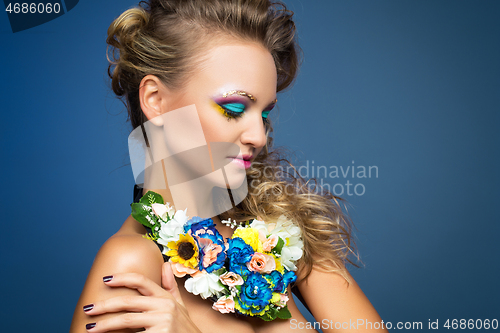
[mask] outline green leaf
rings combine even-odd
[[[141,203],[132,203],[131,206],[132,210],[132,214],[131,212],[132,217],[143,225],[147,227],[152,229],[152,226],[145,216],[149,215],[149,211],[145,208],[147,206]]]
[[[227,269],[224,267],[223,267],[219,269],[214,272],[213,273],[218,276],[219,276],[227,272]]]
[[[273,318],[267,313],[263,314],[265,315],[259,316],[262,320],[267,321],[271,321],[275,319]]]
[[[274,319],[271,314],[270,315],[267,311],[264,315],[259,316],[262,320],[266,321],[270,321],[274,320]]]
[[[148,191],[140,200],[139,202],[145,205],[150,206],[154,203],[165,204],[161,195],[157,193],[152,191]]]
[[[268,311],[266,311],[264,315],[263,315],[259,317],[265,321],[271,321],[275,319],[278,315],[278,310],[274,307],[270,307]]]
[[[283,247],[285,243],[283,239],[280,236],[276,246],[272,249],[272,252],[277,254],[280,255]]]
[[[286,306],[279,310],[278,314],[277,312],[277,317],[280,319],[288,319],[292,317],[290,312],[287,307],[288,306]]]

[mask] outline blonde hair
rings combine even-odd
[[[109,27],[107,40],[109,65],[108,70],[113,91],[126,104],[133,129],[148,121],[140,108],[139,97],[139,86],[143,77],[150,74],[155,75],[170,89],[181,89],[189,77],[203,61],[203,50],[224,38],[233,38],[262,44],[273,56],[278,73],[277,92],[290,86],[296,76],[299,63],[299,49],[295,39],[295,25],[292,19],[293,13],[287,9],[283,3],[266,0],[151,0],[140,2],[138,7],[132,8],[121,14]],[[222,214],[221,218],[231,217],[240,221],[259,216],[267,220],[276,219],[283,214],[297,223],[303,231],[304,255],[299,264],[300,277],[305,277],[312,271],[313,264],[328,271],[335,271],[347,278],[345,262],[355,263],[348,258],[355,253],[350,221],[341,208],[342,199],[320,189],[313,180],[306,182],[278,150],[272,150],[272,126],[268,125],[268,142],[247,171],[249,194],[236,208]]]
[[[356,261],[359,260],[352,234],[353,224],[345,212],[346,208],[344,200],[332,194],[320,186],[315,179],[304,180],[294,166],[283,156],[288,155],[282,148],[270,151],[266,149],[256,158],[247,172],[247,178],[249,194],[236,208],[221,215],[222,219],[230,217],[237,220],[245,220],[250,218],[259,217],[266,221],[275,221],[282,215],[296,222],[302,230],[302,238],[304,242],[304,254],[298,264],[299,270],[299,280],[308,277],[314,265],[325,271],[336,272],[341,275],[349,282],[345,266],[347,262],[357,267]]]

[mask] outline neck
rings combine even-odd
[[[167,202],[177,210],[183,210],[187,208],[187,216],[192,217],[197,216],[204,219],[212,218],[219,232],[225,237],[230,237],[234,230],[222,223],[218,215],[223,212],[232,208],[226,189],[213,188],[213,180],[201,178],[172,185],[168,183],[166,169],[164,163],[155,163],[150,168],[146,169],[143,195],[151,190],[161,195],[166,203]],[[216,198],[222,194],[222,199]]]
[[[222,224],[221,220],[218,215],[211,216],[203,218],[212,218],[217,229],[224,238],[230,238],[234,231],[235,230],[223,224]],[[151,189],[143,188],[143,195],[149,191],[153,191],[161,195],[166,203],[169,202],[172,206],[173,202],[172,194],[169,187],[165,189]],[[188,208],[187,213],[189,217],[200,216],[196,213],[197,211],[196,206],[188,206],[183,208],[179,208],[174,205],[175,210],[181,209]]]

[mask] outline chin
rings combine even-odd
[[[224,167],[224,168],[227,180],[226,185],[228,188],[232,189],[236,189],[241,187],[245,182],[246,185],[246,171],[245,169],[238,166],[233,163],[231,163]]]

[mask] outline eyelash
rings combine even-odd
[[[220,107],[222,108],[224,116],[229,119],[227,120],[229,121],[234,118],[239,118],[243,116],[244,112],[234,112],[229,110],[222,105]]]
[[[219,105],[223,111],[224,116],[230,121],[231,119],[238,118],[242,117],[245,111],[239,112],[235,112],[228,109],[223,105]],[[263,121],[266,125],[270,123],[270,122],[267,117],[268,113],[269,115],[270,110],[268,111],[264,111],[263,114],[265,113],[266,115],[266,117],[263,116]]]

